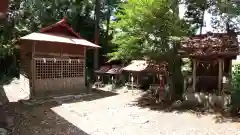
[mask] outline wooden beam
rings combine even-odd
[[[179,54],[178,56],[182,58],[186,58],[190,57],[195,58],[199,58],[203,57],[201,58],[206,57],[206,58],[213,57],[217,57],[215,58],[220,57],[227,57],[236,56],[240,53],[238,52],[220,52],[216,53],[211,53],[203,54],[205,53],[201,54],[193,54],[195,53],[188,54],[190,53]]]
[[[74,54],[60,53],[50,53],[38,52],[33,53],[36,55],[34,56],[41,55],[47,56],[51,56],[55,57],[53,56],[58,57],[79,57],[83,58],[85,56],[82,55]]]
[[[86,84],[90,82],[87,82],[88,78],[87,80],[88,77],[87,72],[86,68],[87,70],[86,63],[87,61],[86,56],[86,47],[84,47],[84,69],[83,67],[84,73],[85,85],[88,85]]]

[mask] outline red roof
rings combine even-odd
[[[78,38],[81,38],[79,34],[74,31],[67,23],[66,19],[64,18],[58,22],[54,24],[40,29],[40,32],[43,33],[63,33],[64,30],[65,35],[67,31],[71,36]]]

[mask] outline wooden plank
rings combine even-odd
[[[64,53],[49,53],[39,52],[35,52],[35,55],[34,56],[40,55],[45,56],[51,56],[55,57],[53,56],[60,57],[79,57],[83,58],[85,56],[81,55],[77,55]]]

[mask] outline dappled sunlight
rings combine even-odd
[[[23,84],[21,80],[22,79],[20,76],[20,79],[14,78],[10,83],[3,86],[4,93],[9,102],[17,102],[21,100],[26,100],[30,99],[30,89],[27,89],[26,86],[29,84]],[[25,88],[23,85],[26,85]],[[24,88],[26,89],[23,89]]]
[[[4,91],[9,102],[17,102],[21,100],[28,100],[30,96],[30,93],[23,91],[25,90],[20,89],[16,89],[12,88],[14,86],[5,86],[4,89]]]

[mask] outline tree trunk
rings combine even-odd
[[[202,12],[202,20],[200,28],[200,35],[202,35],[202,32],[204,24],[204,20],[205,8]]]
[[[226,25],[226,32],[229,33],[230,31],[230,24],[229,26],[230,19],[228,15]],[[225,8],[225,13],[228,13],[228,7]],[[224,1],[226,2],[226,4],[230,1],[228,0]]]
[[[171,51],[170,52],[168,58],[168,65],[169,71],[171,75],[171,79],[170,92],[169,90],[170,94],[171,100],[174,100],[179,97],[183,94],[183,76],[181,70],[181,59],[177,56],[177,52],[178,46],[174,45],[174,49]]]
[[[173,0],[171,4],[171,8],[173,11],[174,12],[178,15],[179,15],[179,0]]]
[[[99,30],[100,14],[100,0],[96,0],[95,3],[95,44],[97,44],[98,46],[99,42]],[[94,53],[94,69],[98,69],[99,65],[99,51],[97,48]]]
[[[107,14],[108,12],[107,17],[107,22],[106,27],[107,25],[105,36],[105,42],[106,40],[105,45],[108,46],[108,41],[109,29],[110,25],[109,27],[110,23],[111,11],[110,6],[110,2],[109,4],[110,0],[107,0],[108,10]]]

